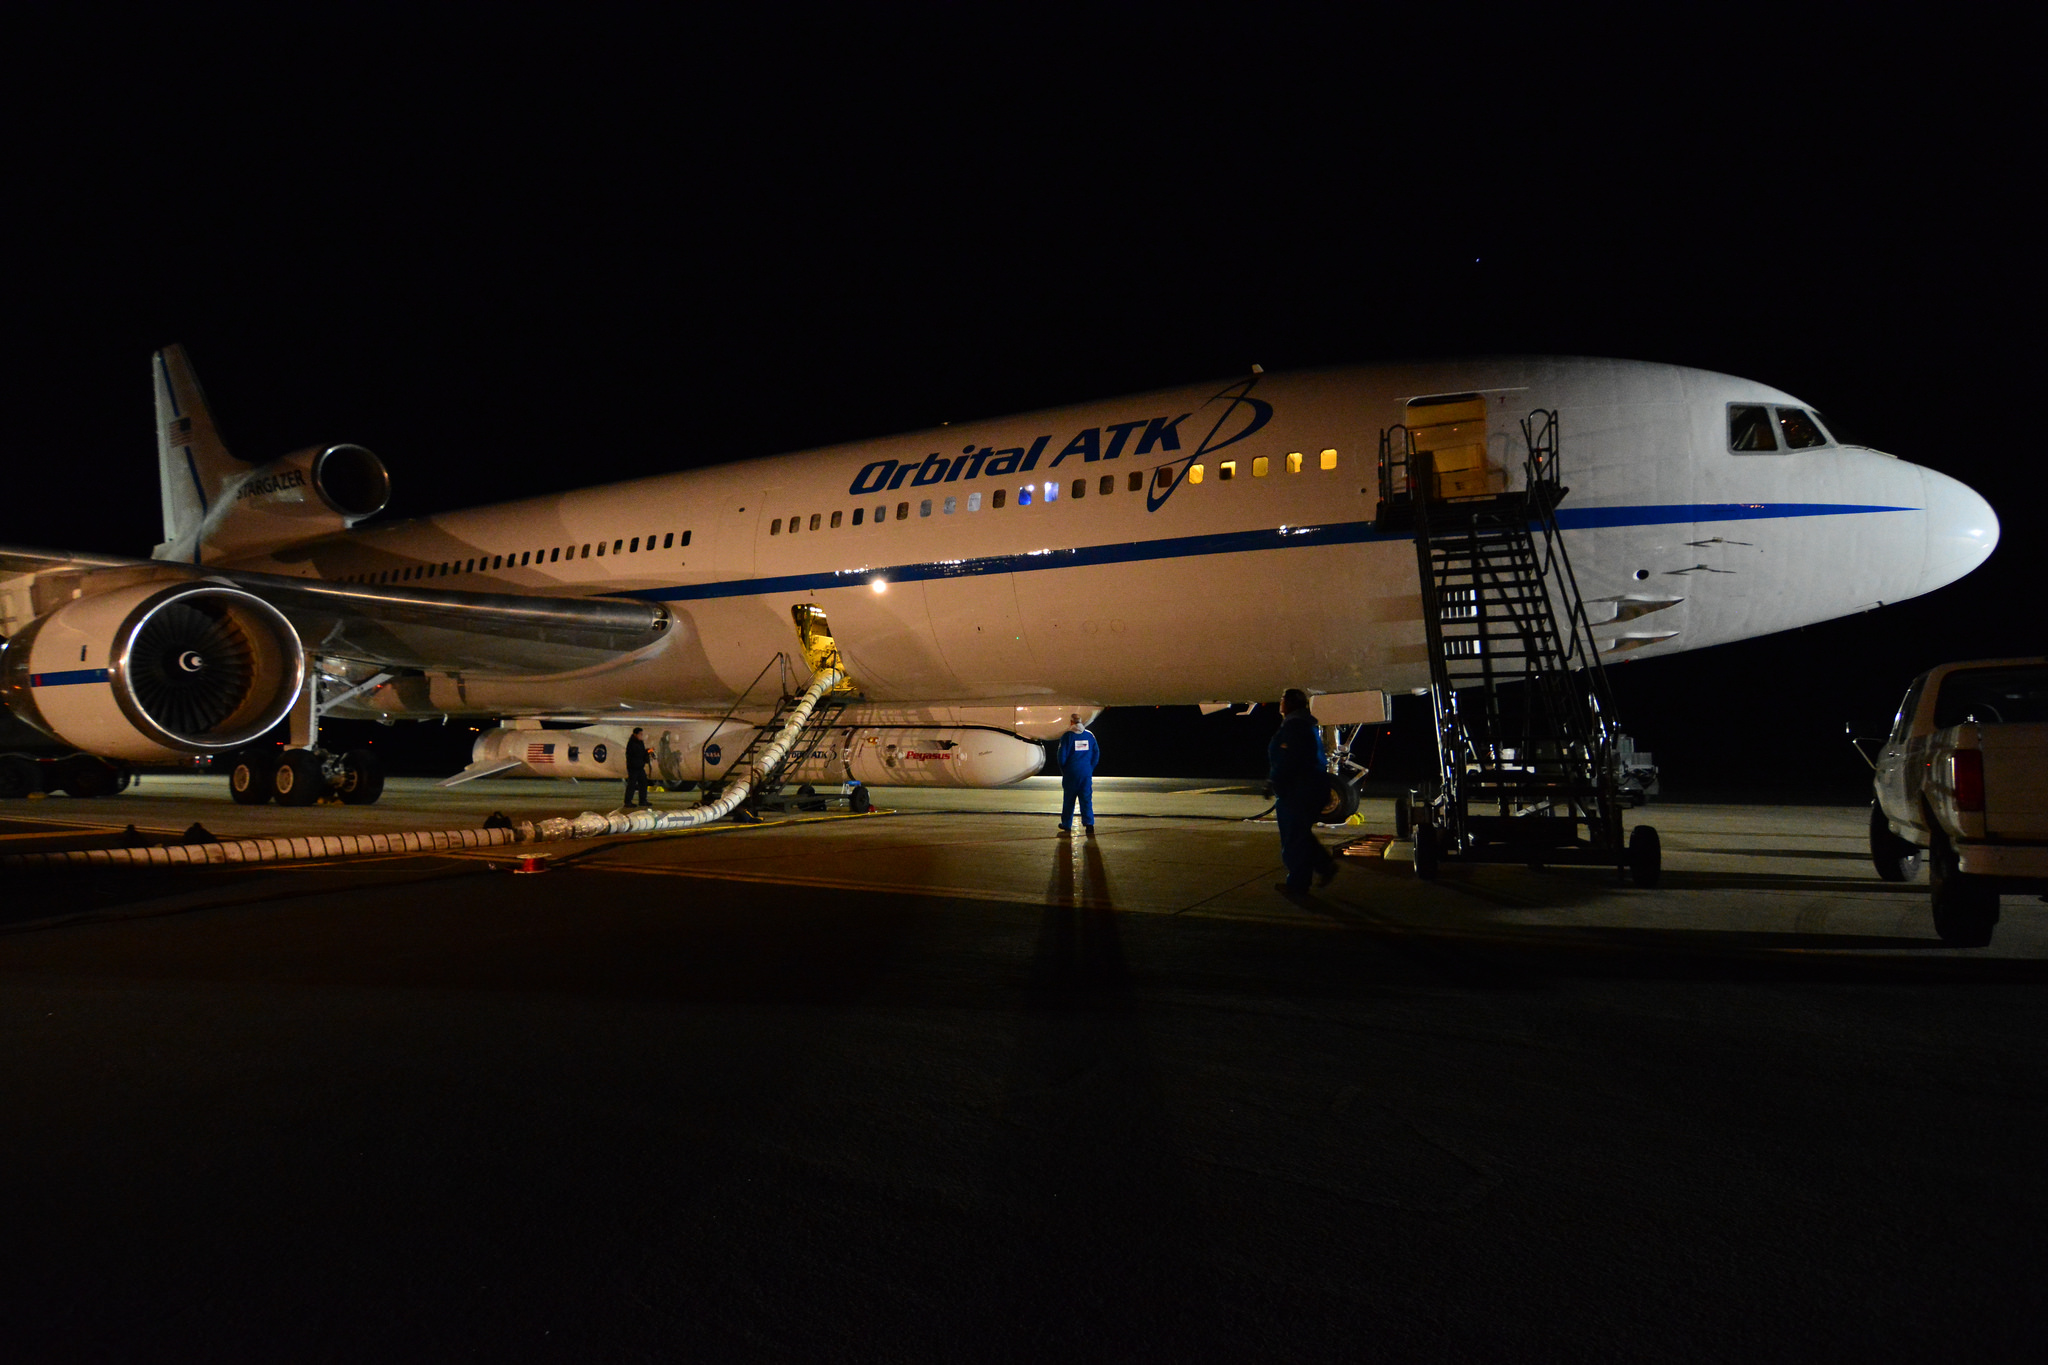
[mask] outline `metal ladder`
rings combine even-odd
[[[1418,874],[1433,877],[1439,860],[1612,864],[1654,884],[1661,856],[1655,831],[1641,825],[1624,845],[1617,727],[1610,693],[1555,513],[1568,490],[1560,481],[1557,413],[1539,408],[1521,422],[1525,453],[1523,487],[1471,497],[1439,498],[1430,452],[1416,450],[1405,426],[1381,432],[1379,529],[1413,531],[1430,672],[1437,769],[1424,789],[1409,796],[1401,823],[1413,826]]]

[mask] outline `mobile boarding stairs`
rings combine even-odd
[[[1413,532],[1428,653],[1436,754],[1435,773],[1397,803],[1397,834],[1413,839],[1417,875],[1433,879],[1444,861],[1611,865],[1644,887],[1657,884],[1662,851],[1656,830],[1640,824],[1624,837],[1624,811],[1637,797],[1624,771],[1629,741],[1620,733],[1606,678],[1555,514],[1569,490],[1560,481],[1557,412],[1538,408],[1520,422],[1526,455],[1519,489],[1481,467],[1454,468],[1405,424],[1381,431],[1377,531]]]

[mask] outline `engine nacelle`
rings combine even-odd
[[[228,485],[204,525],[200,538],[211,558],[259,552],[350,526],[382,510],[390,497],[390,476],[380,459],[367,449],[350,443],[300,450],[252,470]]]
[[[302,644],[288,620],[268,603],[240,589],[212,583],[144,583],[76,600],[33,622],[9,641],[0,657],[0,696],[16,716],[72,747],[95,755],[145,761],[230,751],[263,735],[289,714],[304,685],[306,665]]]

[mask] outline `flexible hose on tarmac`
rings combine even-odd
[[[132,865],[155,866],[236,865],[384,854],[426,853],[683,829],[709,824],[727,816],[747,798],[759,774],[777,768],[801,734],[819,702],[845,675],[831,668],[819,672],[773,742],[756,758],[752,770],[730,782],[714,802],[680,811],[588,812],[572,818],[552,818],[501,828],[352,835],[279,837],[143,847],[0,855],[0,867],[19,868],[70,865]]]

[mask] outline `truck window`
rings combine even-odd
[[[1888,741],[1892,745],[1904,744],[1911,727],[1921,694],[1927,679],[1925,674],[1913,681],[1903,699]]]
[[[2048,665],[2024,665],[2007,667],[1963,670],[1949,674],[1943,681],[1935,703],[1934,727],[1938,730],[1965,723],[1995,724],[2048,723]]]

